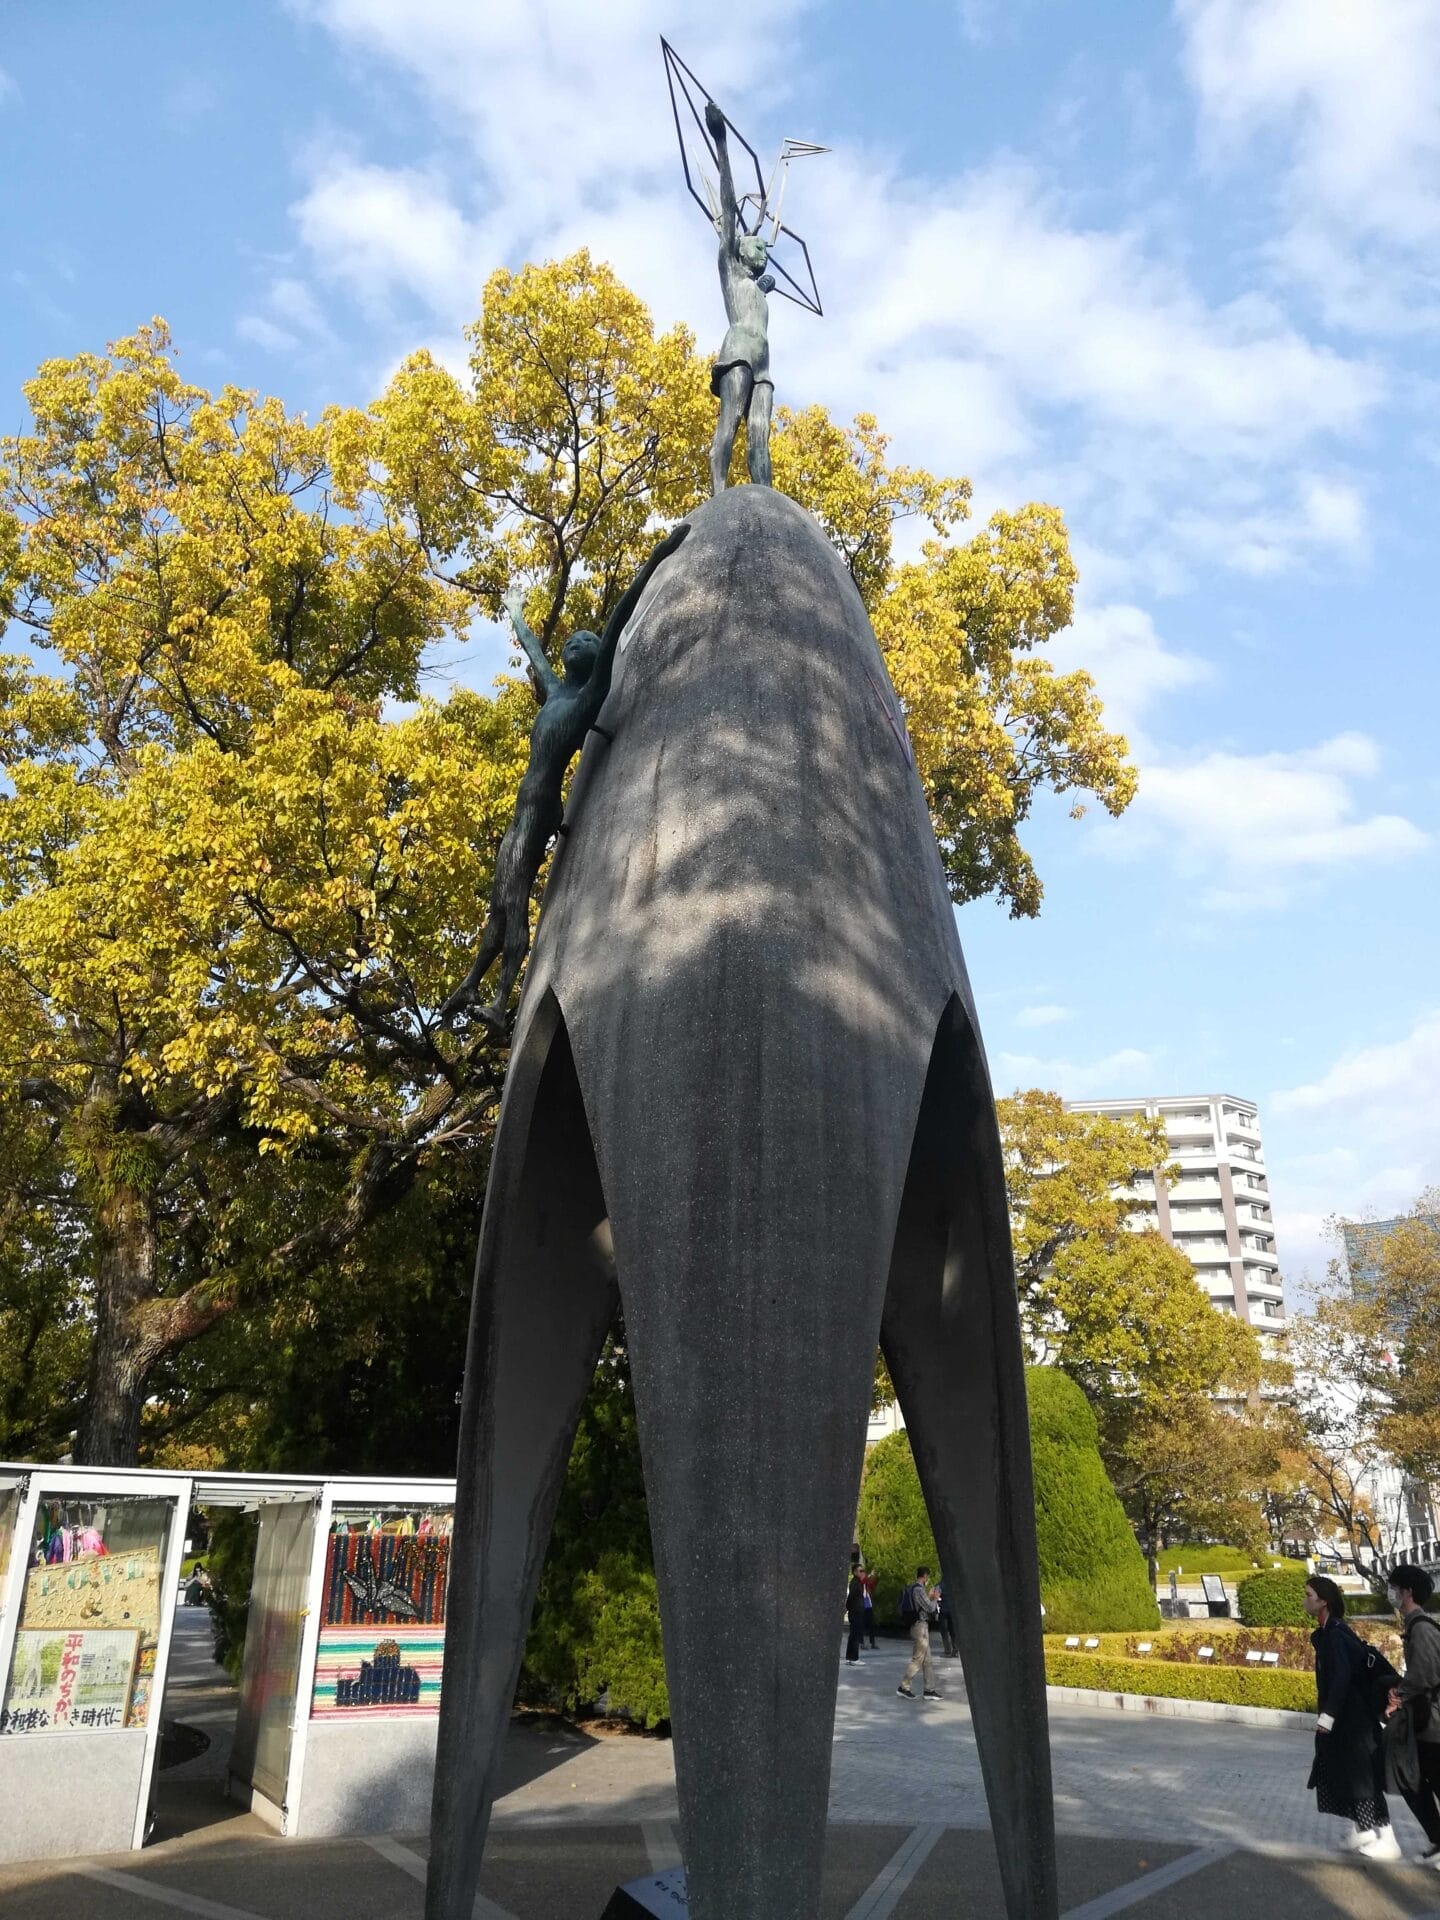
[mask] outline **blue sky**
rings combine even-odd
[[[250,0],[245,7],[69,5],[8,8],[0,62],[5,318],[0,334],[0,431],[24,425],[19,385],[43,357],[99,347],[156,312],[170,320],[191,378],[254,385],[305,408],[371,399],[402,355],[423,343],[453,361],[489,270],[590,245],[670,320],[719,341],[712,245],[679,180],[656,40],[663,30],[766,155],[789,133],[835,149],[795,168],[786,215],[811,241],[827,317],[776,311],[778,398],[876,413],[901,457],[974,479],[976,514],[1039,497],[1064,507],[1083,574],[1076,621],[1059,654],[1092,670],[1141,767],[1141,797],[1122,823],[1045,808],[1029,835],[1048,891],[1040,920],[1015,924],[984,904],[959,916],[997,1086],[1052,1085],[1076,1095],[1230,1091],[1260,1102],[1282,1255],[1292,1283],[1323,1268],[1325,1214],[1394,1210],[1440,1176],[1435,597],[1432,559],[1440,440],[1440,0],[1046,0],[935,0],[891,6],[733,0],[722,10],[640,0]],[[436,673],[485,683],[502,656],[484,641]]]

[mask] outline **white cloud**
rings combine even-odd
[[[333,342],[333,334],[311,291],[302,281],[289,277],[279,277],[272,282],[263,299],[263,311],[245,314],[236,323],[236,332],[271,352],[292,352],[303,345],[328,346]]]
[[[994,1076],[999,1087],[1040,1088],[1056,1091],[1068,1098],[1076,1098],[1137,1095],[1143,1093],[1153,1077],[1157,1053],[1134,1048],[1122,1048],[1097,1060],[1086,1062],[1002,1052],[998,1055]]]
[[[1365,735],[1345,732],[1314,748],[1256,754],[1214,751],[1188,761],[1155,759],[1143,762],[1140,792],[1119,835],[1110,837],[1117,850],[1152,852],[1161,845],[1180,871],[1202,873],[1215,882],[1209,900],[1218,905],[1276,906],[1284,903],[1288,881],[1354,865],[1397,862],[1417,856],[1432,844],[1431,836],[1404,817],[1387,813],[1358,815],[1355,784],[1380,772],[1380,749]]]
[[[1258,577],[1278,574],[1314,557],[1354,564],[1369,557],[1370,541],[1365,499],[1356,485],[1331,474],[1300,473],[1290,499],[1276,498],[1253,504],[1232,494],[1226,512],[1203,512],[1183,507],[1175,521],[1188,550],[1229,565],[1239,572]]]
[[[1212,155],[1240,158],[1261,139],[1279,137],[1288,143],[1290,161],[1280,192],[1287,230],[1276,256],[1286,268],[1312,284],[1333,316],[1369,327],[1440,318],[1440,285],[1435,272],[1435,243],[1440,237],[1440,0],[1181,0],[1176,7],[1186,38],[1186,64],[1201,107],[1203,132]]]
[[[1399,1040],[1346,1051],[1319,1079],[1272,1094],[1269,1104],[1274,1111],[1287,1114],[1324,1112],[1334,1123],[1336,1133],[1349,1138],[1353,1128],[1359,1134],[1388,1141],[1428,1139],[1440,1150],[1440,1103],[1435,1096],[1440,1083],[1440,1009],[1423,1014],[1406,1036]]]
[[[1179,272],[1150,257],[1141,233],[1080,227],[1032,171],[1015,165],[992,166],[939,183],[905,181],[864,156],[817,171],[810,195],[829,276],[844,281],[842,346],[856,367],[893,363],[927,351],[1003,370],[1016,390],[1035,407],[1079,410],[1094,424],[1163,436],[1166,444],[1191,454],[1268,460],[1321,434],[1354,430],[1377,401],[1381,383],[1372,369],[1305,340],[1268,302],[1251,297],[1209,306]]]
[[[1440,1083],[1440,1010],[1425,1010],[1401,1038],[1347,1049],[1314,1080],[1272,1093],[1267,1099],[1267,1151],[1276,1192],[1277,1234],[1288,1272],[1304,1265],[1318,1280],[1335,1251],[1325,1226],[1330,1217],[1382,1217],[1406,1210],[1426,1187],[1440,1182],[1440,1106],[1434,1091]]]
[[[284,327],[259,314],[247,314],[241,316],[236,325],[236,331],[240,336],[253,342],[269,352],[291,352],[299,343],[296,336]]]
[[[1106,725],[1134,736],[1154,703],[1166,694],[1207,681],[1211,671],[1206,661],[1166,648],[1149,614],[1139,607],[1119,602],[1087,609],[1082,603],[1070,628],[1057,637],[1047,651],[1058,671],[1066,672],[1082,667],[1092,675],[1105,709]]]
[[[11,75],[4,69],[0,67],[0,105],[19,96],[19,87]]]
[[[1041,1004],[1022,1008],[1014,1016],[1014,1025],[1023,1028],[1038,1028],[1062,1023],[1071,1017],[1071,1009],[1057,1004]]]
[[[436,312],[475,311],[483,278],[477,231],[451,202],[440,179],[417,170],[335,161],[324,167],[301,200],[292,209],[302,239],[321,275],[349,285],[363,303],[385,303],[398,293],[418,298]]]
[[[1376,368],[1307,339],[1272,303],[1255,296],[1209,300],[1141,226],[1088,226],[1038,172],[1012,162],[922,181],[900,173],[888,153],[853,145],[797,170],[786,210],[812,243],[828,317],[821,323],[772,301],[779,399],[876,412],[905,458],[973,477],[985,497],[1057,497],[1104,520],[1111,545],[1156,579],[1181,547],[1250,571],[1275,567],[1291,552],[1364,547],[1360,495],[1330,475],[1320,448],[1359,430],[1385,396]],[[378,311],[427,311],[426,331],[455,329],[474,314],[487,270],[587,244],[647,300],[662,321],[684,317],[709,344],[723,327],[710,241],[681,184],[656,41],[674,14],[666,0],[623,0],[601,9],[584,0],[420,0],[400,10],[385,0],[291,0],[350,50],[415,84],[432,112],[436,153],[403,170],[333,153],[316,159],[295,217],[314,269]],[[745,123],[763,154],[781,130],[825,137],[826,127],[795,123],[786,56],[804,0],[736,0],[723,19],[686,18],[684,55],[722,99],[744,100]],[[1049,450],[1064,441],[1075,453],[1058,476]],[[1294,465],[1317,477],[1297,499]],[[407,342],[391,339],[381,353],[398,359]]]
[[[548,223],[578,200],[601,202],[639,176],[663,177],[673,203],[674,133],[664,98],[659,36],[676,31],[672,0],[510,0],[411,0],[401,9],[390,0],[293,0],[296,10],[381,63],[390,75],[407,75],[469,143],[485,172],[487,200],[526,210],[532,221]],[[758,113],[783,83],[790,21],[804,10],[804,0],[731,0],[722,15],[687,17],[681,52],[719,97],[742,98]]]

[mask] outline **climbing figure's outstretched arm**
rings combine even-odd
[[[539,640],[527,623],[523,615],[524,594],[519,588],[511,588],[502,596],[502,602],[509,617],[517,639],[530,662],[537,681],[537,697],[542,704],[560,682],[551,665]]]
[[[653,574],[661,563],[681,545],[690,532],[690,523],[681,521],[654,549],[610,616],[601,638],[591,682],[597,701],[596,712],[609,690],[615,652],[620,637]]]

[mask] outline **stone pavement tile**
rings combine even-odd
[[[274,1832],[256,1815],[224,1796],[222,1783],[210,1778],[166,1783],[156,1797],[154,1827],[147,1846],[195,1846],[239,1838],[260,1838]]]
[[[14,1884],[8,1876],[0,1885],[0,1920],[158,1920],[164,1911],[148,1900],[82,1877],[71,1868],[40,1881],[33,1874],[28,1884]]]
[[[675,1816],[674,1754],[670,1740],[638,1737],[583,1737],[567,1733],[541,1733],[513,1725],[507,1740],[495,1810],[496,1825],[521,1821],[567,1823],[592,1820],[605,1824],[622,1824]]]
[[[106,1858],[105,1865],[181,1893],[247,1910],[267,1920],[393,1920],[419,1914],[422,1903],[419,1884],[360,1840],[288,1841],[271,1835],[259,1840],[236,1840],[190,1850],[151,1849],[136,1855]],[[157,1920],[160,1909],[151,1907],[151,1920]]]
[[[913,1822],[908,1826],[833,1824],[828,1829],[823,1885],[818,1920],[844,1920],[914,1831]]]
[[[1189,1845],[1061,1836],[1057,1842],[1060,1907],[1062,1915],[1106,1892],[1137,1879],[1194,1850]]]
[[[1279,1858],[1236,1853],[1130,1909],[1125,1920],[1130,1920],[1220,1920],[1390,1920],[1412,1920],[1440,1912],[1440,1875],[1413,1867],[1361,1863],[1337,1857]]]
[[[989,1832],[951,1830],[934,1847],[895,1909],[896,1920],[980,1920],[991,1920],[1005,1911],[998,1864]],[[1191,1848],[1085,1838],[1061,1838],[1057,1848],[1061,1914],[1190,1852]]]
[[[597,1824],[567,1831],[515,1827],[493,1833],[488,1843],[480,1884],[482,1893],[518,1920],[597,1920],[617,1887],[652,1871],[639,1826],[603,1826]]]

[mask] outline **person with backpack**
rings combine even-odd
[[[1424,1569],[1409,1563],[1394,1567],[1387,1578],[1387,1596],[1401,1616],[1405,1673],[1389,1696],[1388,1714],[1407,1713],[1415,1745],[1415,1775],[1394,1782],[1426,1835],[1428,1846],[1415,1857],[1416,1862],[1440,1870],[1440,1729],[1440,1625],[1424,1609],[1434,1590],[1434,1581]],[[1392,1745],[1392,1728],[1387,1728],[1387,1748]]]
[[[1310,1638],[1314,1647],[1319,1714],[1315,1739],[1315,1756],[1307,1785],[1316,1792],[1318,1812],[1348,1819],[1351,1829],[1340,1845],[1374,1860],[1398,1860],[1402,1854],[1391,1825],[1384,1790],[1384,1745],[1380,1729],[1391,1688],[1400,1678],[1378,1650],[1364,1643],[1344,1621],[1345,1599],[1335,1582],[1324,1575],[1311,1575],[1304,1590],[1304,1610],[1318,1623]]]
[[[938,1596],[929,1584],[930,1568],[921,1564],[916,1570],[916,1580],[904,1590],[900,1603],[901,1623],[909,1626],[912,1652],[897,1693],[902,1697],[914,1699],[910,1683],[917,1673],[923,1673],[923,1694],[926,1699],[941,1699],[941,1695],[934,1685],[929,1643],[929,1625],[939,1614]]]

